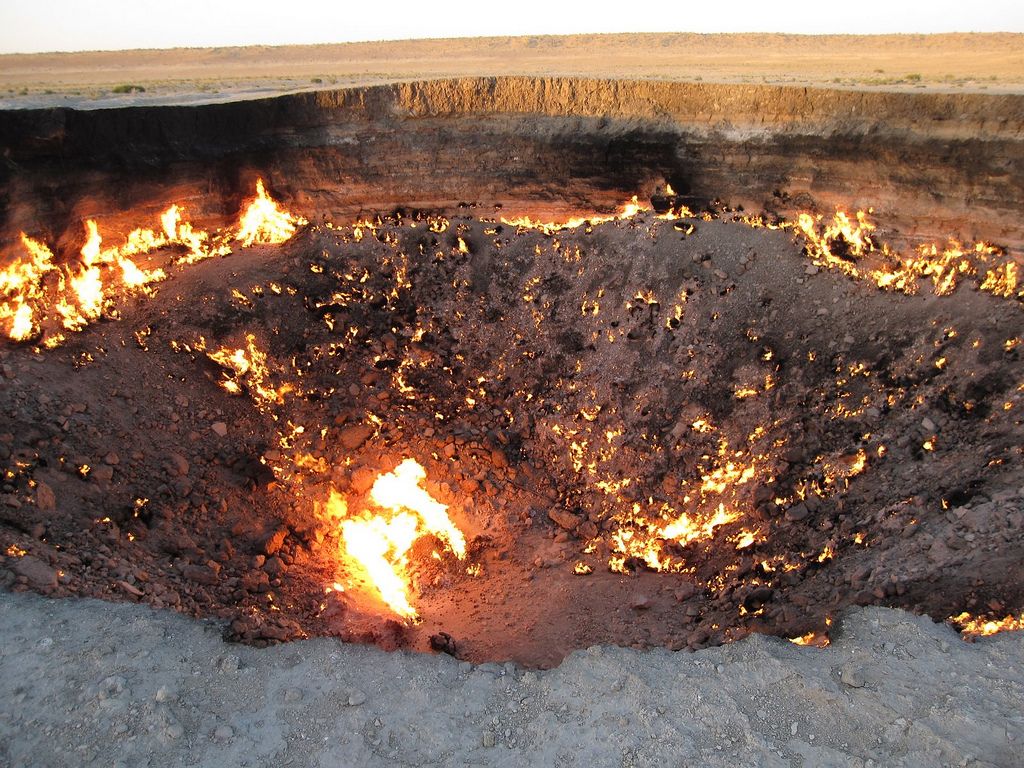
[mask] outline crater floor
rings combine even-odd
[[[852,605],[894,605],[941,620],[963,613],[998,617],[1023,611],[1020,302],[995,296],[966,279],[948,296],[935,296],[931,277],[895,292],[814,264],[788,233],[725,220],[665,221],[645,212],[631,218],[554,233],[472,218],[308,227],[281,247],[258,247],[177,270],[150,295],[126,299],[56,350],[2,349],[0,460],[6,472],[0,526],[5,582],[17,589],[137,602],[225,620],[228,636],[254,645],[326,634],[389,648],[440,649],[473,662],[513,660],[532,667],[552,667],[574,650],[600,645],[697,649],[763,633],[823,643],[838,612]],[[375,477],[410,456],[426,467],[428,491],[447,506],[469,543],[466,562],[439,553],[428,539],[411,551],[406,572],[419,622],[397,621],[346,557],[326,502],[334,491],[358,512]]]

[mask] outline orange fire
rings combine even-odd
[[[177,204],[170,205],[160,216],[160,229],[134,228],[120,246],[104,248],[98,223],[91,219],[85,222],[86,240],[76,261],[58,266],[48,245],[22,234],[23,253],[10,260],[0,271],[0,331],[12,340],[22,342],[41,337],[41,343],[49,348],[64,340],[63,334],[45,321],[51,316],[64,331],[78,331],[100,318],[119,295],[146,290],[148,285],[166,279],[167,273],[161,268],[145,269],[136,262],[136,257],[171,247],[183,247],[186,252],[173,260],[185,266],[215,256],[225,256],[231,253],[230,240],[241,240],[243,247],[255,244],[279,244],[290,238],[305,220],[279,208],[259,179],[256,189],[256,197],[244,211],[236,229],[211,233],[194,228],[184,217],[184,209]]]
[[[950,622],[957,626],[965,639],[981,636],[989,636],[1006,631],[1015,631],[1024,630],[1024,613],[1017,617],[1009,615],[1001,619],[987,619],[983,617],[976,617],[966,612],[950,617]]]
[[[827,634],[820,634],[814,631],[810,631],[802,636],[792,638],[788,638],[791,643],[804,646],[811,646],[819,648],[824,648],[830,645],[830,639]]]
[[[285,396],[293,391],[293,386],[287,383],[275,388],[272,383],[267,354],[259,348],[254,334],[250,333],[245,336],[246,348],[231,349],[226,347],[212,352],[206,352],[209,359],[221,366],[224,370],[224,376],[220,385],[231,394],[241,394],[243,384],[247,386],[258,405],[283,404]],[[199,350],[205,346],[205,340],[196,345]]]
[[[1023,295],[1024,291],[1018,292],[1018,265],[1010,261],[988,267],[994,257],[1002,255],[1001,249],[982,242],[967,246],[951,239],[944,247],[934,244],[920,244],[913,255],[903,256],[893,251],[888,244],[876,245],[871,234],[878,228],[869,218],[870,211],[858,211],[854,217],[838,209],[830,221],[804,212],[800,214],[794,228],[806,240],[806,251],[815,265],[842,273],[852,278],[870,280],[882,289],[912,295],[918,292],[918,279],[930,279],[935,296],[950,295],[964,278],[978,278],[982,269],[986,269],[984,279],[976,279],[979,289],[1006,298]],[[783,223],[782,228],[794,225]]]
[[[426,478],[426,471],[415,459],[407,458],[392,472],[379,474],[370,491],[371,508],[356,516],[349,516],[347,501],[334,491],[328,503],[328,514],[339,519],[345,556],[366,573],[374,589],[389,608],[403,618],[415,619],[418,613],[409,600],[410,585],[406,570],[409,552],[416,540],[426,535],[433,535],[461,561],[466,558],[466,544],[464,536],[448,515],[448,506],[435,500],[421,484]]]
[[[256,196],[241,215],[239,227],[234,239],[242,242],[243,248],[258,244],[280,244],[291,238],[298,227],[308,222],[304,219],[279,208],[277,202],[267,194],[262,178],[258,178],[256,186]]]
[[[536,229],[548,235],[565,230],[576,229],[584,225],[598,225],[606,222],[631,218],[644,211],[650,210],[650,207],[639,202],[638,198],[635,194],[630,201],[621,206],[615,214],[595,214],[571,217],[563,222],[542,222],[526,216],[507,218],[501,218],[502,223],[524,229]]]
[[[30,238],[23,233],[21,237],[27,256],[16,260],[0,271],[0,298],[4,299],[0,306],[0,321],[11,321],[7,330],[9,337],[16,341],[25,341],[34,335],[36,327],[36,306],[43,298],[42,278],[55,268],[53,262],[53,254],[45,245]]]

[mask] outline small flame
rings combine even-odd
[[[796,645],[807,646],[811,646],[819,648],[826,648],[830,643],[830,639],[827,634],[820,634],[814,631],[810,631],[800,637],[788,638],[790,642]]]
[[[632,218],[641,212],[650,210],[649,206],[646,206],[639,202],[638,198],[635,194],[629,202],[622,205],[615,214],[593,214],[585,216],[570,217],[563,222],[542,222],[526,216],[507,218],[501,218],[503,224],[524,229],[536,229],[547,235],[552,235],[560,231],[575,229],[585,225],[592,226],[612,221]]]
[[[294,390],[293,384],[287,383],[275,388],[272,384],[267,354],[259,348],[254,334],[249,333],[245,335],[246,349],[231,349],[226,347],[206,354],[210,359],[225,369],[225,376],[220,385],[231,394],[241,394],[243,381],[248,385],[250,392],[255,395],[257,403],[275,404],[279,405],[284,403],[284,398]]]

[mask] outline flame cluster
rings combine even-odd
[[[266,352],[261,350],[253,333],[247,333],[245,337],[245,348],[234,348],[223,347],[214,351],[207,352],[207,357],[222,368],[223,374],[220,384],[229,394],[241,394],[245,387],[259,404],[283,404],[285,396],[295,390],[292,384],[286,382],[276,387],[271,383],[271,372],[268,365]],[[205,340],[201,338],[196,347],[201,352],[205,347]]]
[[[1005,631],[1024,630],[1024,614],[1018,617],[1008,615],[1001,619],[990,619],[982,617],[975,617],[965,611],[950,618],[950,622],[957,626],[964,637],[968,639],[981,636],[990,636]]]
[[[900,255],[886,243],[876,244],[874,236],[878,226],[870,219],[871,209],[856,211],[853,215],[838,209],[830,218],[805,212],[792,221],[769,222],[761,216],[741,216],[736,219],[752,227],[794,231],[804,240],[806,253],[816,266],[840,272],[854,279],[871,281],[881,289],[912,295],[918,292],[918,280],[930,280],[935,296],[950,295],[963,280],[974,277],[979,289],[1001,297],[1024,299],[1024,288],[1018,263],[1011,261],[993,262],[1005,254],[1001,248],[982,242],[967,245],[951,239],[944,247],[934,243],[919,244],[911,255]],[[595,214],[571,217],[561,222],[543,222],[527,216],[502,218],[500,222],[522,229],[534,229],[550,236],[562,231],[632,218],[651,209],[635,197],[612,214]],[[678,205],[655,217],[667,221],[695,218],[695,214],[684,205]],[[710,219],[712,214],[704,213],[701,218]],[[673,194],[669,186],[666,193]]]
[[[210,233],[197,229],[184,218],[184,208],[174,203],[160,215],[160,228],[135,228],[120,246],[105,247],[97,222],[91,219],[85,221],[85,242],[76,258],[58,264],[51,249],[45,244],[22,233],[21,238],[22,253],[15,255],[0,270],[0,332],[17,343],[38,340],[46,347],[58,346],[65,338],[64,332],[81,330],[110,312],[117,298],[147,290],[148,285],[167,279],[167,272],[161,267],[147,268],[141,267],[138,258],[168,248],[177,249],[176,263],[184,265],[232,253],[231,240],[239,241],[243,247],[259,244],[278,244],[287,240],[306,220],[282,210],[266,191],[260,178],[256,185],[256,196],[244,207],[236,231]]]
[[[1006,298],[1015,297],[1024,298],[1024,290],[1018,291],[1018,265],[1010,260],[994,265],[993,260],[1003,255],[1003,249],[981,242],[968,246],[952,240],[943,247],[936,244],[920,244],[912,255],[901,255],[893,251],[888,244],[877,245],[872,237],[877,227],[869,217],[869,212],[859,211],[852,217],[840,209],[829,219],[802,212],[792,226],[806,241],[805,251],[815,265],[842,273],[851,278],[869,280],[882,289],[912,295],[918,292],[918,282],[923,279],[931,282],[933,293],[938,296],[950,295],[964,279],[975,278],[979,289]]]

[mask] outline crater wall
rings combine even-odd
[[[633,194],[655,195],[667,181],[681,194],[788,216],[799,210],[873,206],[882,224],[903,234],[935,239],[951,236],[1017,246],[1024,242],[1024,95],[865,92],[808,88],[560,78],[502,77],[436,80],[299,94],[211,105],[135,107],[91,110],[47,109],[0,112],[0,238],[7,249],[22,231],[49,239],[68,252],[81,240],[83,218],[101,218],[105,232],[135,226],[173,201],[185,204],[193,221],[215,225],[233,217],[257,175],[263,175],[276,196],[311,219],[415,208],[449,212],[461,204],[477,206],[481,216],[501,205],[504,212],[541,216],[610,209]]]

